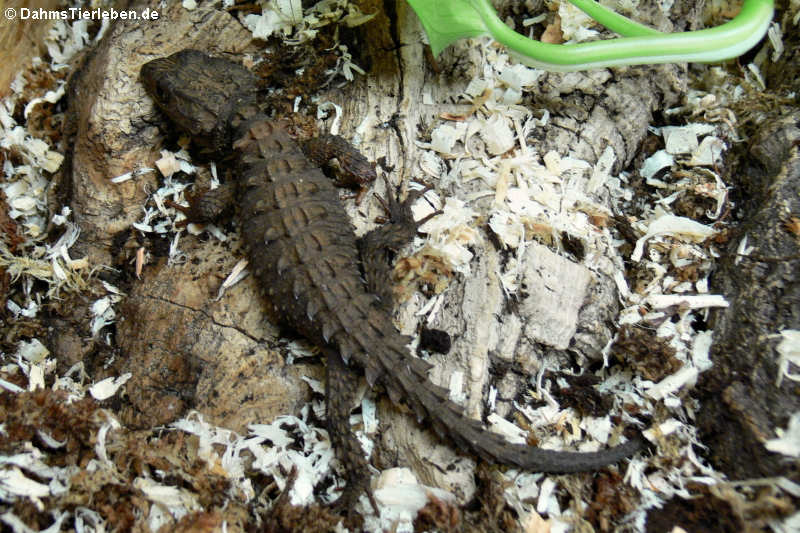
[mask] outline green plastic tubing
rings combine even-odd
[[[435,55],[458,39],[488,34],[505,46],[522,62],[531,66],[556,71],[573,71],[616,66],[663,63],[696,62],[714,63],[739,56],[757,44],[765,34],[773,16],[774,0],[744,0],[740,13],[729,22],[713,28],[681,33],[665,34],[626,18],[592,0],[569,0],[575,5],[610,30],[623,36],[619,38],[574,44],[550,44],[530,39],[512,30],[499,19],[489,0],[407,0],[420,19]]]

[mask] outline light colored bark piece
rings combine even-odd
[[[524,326],[524,333],[533,340],[562,350],[568,348],[577,328],[578,315],[586,297],[589,285],[592,281],[592,275],[588,268],[556,254],[544,246],[534,243],[525,252],[523,281],[526,294],[520,306],[521,314],[531,318]]]
[[[209,423],[244,433],[250,423],[268,423],[278,415],[297,412],[310,398],[310,390],[301,378],[310,369],[299,365],[286,365],[283,357],[275,348],[279,331],[267,318],[258,302],[261,291],[252,277],[248,277],[230,289],[222,299],[214,301],[219,285],[239,258],[228,247],[214,241],[192,245],[186,242],[187,252],[199,260],[167,268],[145,268],[143,277],[124,301],[118,329],[119,344],[126,357],[120,361],[121,371],[133,374],[125,389],[133,407],[122,412],[124,422],[137,427],[166,424],[184,416],[188,408],[198,409]]]

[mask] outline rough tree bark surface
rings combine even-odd
[[[713,355],[716,370],[700,388],[702,405],[698,418],[703,442],[711,448],[709,456],[715,467],[734,479],[780,476],[788,476],[798,480],[798,461],[787,461],[785,456],[768,451],[763,444],[766,440],[775,438],[775,428],[786,428],[790,417],[800,409],[800,396],[797,382],[783,376],[777,351],[781,330],[800,330],[800,242],[797,225],[800,208],[800,155],[798,151],[800,114],[795,111],[777,120],[765,123],[752,142],[748,157],[735,175],[743,200],[743,218],[713,280],[714,288],[732,302],[729,308],[715,313]],[[745,256],[740,256],[739,244],[745,237],[751,250]]]
[[[265,318],[251,281],[245,281],[217,302],[210,301],[238,256],[235,243],[222,245],[187,237],[180,242],[190,262],[175,269],[162,260],[145,266],[143,280],[133,281],[116,334],[123,354],[119,370],[134,373],[126,389],[132,405],[125,418],[133,424],[162,423],[179,417],[189,408],[202,408],[213,422],[239,429],[294,409],[305,398],[296,378],[301,369],[284,367],[281,356],[272,350],[277,333]],[[449,354],[430,358],[435,367],[430,379],[444,385],[456,370],[464,374],[467,413],[480,417],[487,388],[492,384],[500,390],[497,411],[504,416],[543,360],[582,364],[597,357],[614,333],[611,327],[619,309],[613,273],[623,268],[618,258],[592,251],[590,260],[569,259],[544,247],[532,247],[524,256],[521,269],[527,288],[516,306],[508,301],[497,273],[506,258],[502,249],[495,245],[485,217],[479,217],[469,274],[452,279],[433,327],[447,331],[455,341]],[[116,24],[83,67],[75,86],[76,143],[72,166],[72,206],[83,231],[83,245],[96,263],[113,263],[112,238],[139,219],[147,188],[156,185],[156,174],[147,174],[122,184],[111,184],[110,178],[149,165],[156,159],[165,123],[155,111],[136,80],[142,63],[188,47],[236,58],[249,45],[250,37],[233,17],[222,11],[169,7],[155,25]],[[474,48],[462,42],[440,57],[437,74],[426,59],[419,24],[406,2],[361,1],[361,11],[378,15],[356,32],[367,73],[352,83],[319,95],[320,101],[331,100],[343,108],[342,136],[355,141],[370,160],[377,161],[395,185],[424,177],[418,140],[426,140],[443,112],[466,113],[471,105],[458,103],[467,84],[482,72]],[[615,172],[633,160],[655,111],[675,104],[685,84],[683,67],[664,67],[541,76],[526,103],[550,109],[554,119],[531,135],[526,144],[541,156],[552,149],[594,163],[609,145],[615,154]],[[460,458],[406,415],[384,406],[381,413],[383,447],[375,461],[382,465],[409,464],[425,483],[442,486],[468,499],[474,482],[466,458]],[[468,181],[464,188],[434,182],[440,196],[468,200],[472,209],[488,214],[490,199],[472,197],[478,186]],[[361,232],[382,210],[370,196],[360,207],[347,206]],[[418,326],[411,305],[400,311],[397,325],[408,334]],[[601,192],[593,201],[610,205]],[[502,367],[507,370],[490,374],[490,367]],[[459,468],[444,468],[458,459]]]
[[[213,302],[221,281],[237,261],[236,247],[191,239],[183,241],[189,261],[181,266],[167,268],[165,259],[145,268],[142,279],[134,281],[122,308],[116,337],[123,354],[113,371],[133,373],[131,385],[127,390],[130,403],[120,413],[125,422],[137,427],[165,424],[185,414],[188,408],[197,408],[216,423],[242,432],[249,423],[296,411],[309,397],[308,387],[300,380],[303,366],[287,367],[274,347],[277,332],[251,300],[257,289],[249,279],[232,291],[244,291],[237,299]],[[141,219],[143,206],[150,192],[159,186],[155,169],[132,180],[115,185],[110,178],[150,166],[158,158],[163,136],[157,125],[159,117],[138,81],[141,64],[191,46],[219,54],[241,52],[251,40],[250,34],[226,11],[203,9],[188,11],[176,4],[162,12],[159,22],[115,24],[97,47],[89,53],[71,83],[70,99],[76,132],[70,180],[72,207],[82,231],[80,244],[96,264],[126,264],[130,256],[127,252],[138,245],[134,239],[121,247],[113,245],[126,242],[132,223]],[[143,245],[158,256],[158,243],[147,241]],[[186,35],[185,40],[173,36]]]

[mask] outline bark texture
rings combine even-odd
[[[107,262],[111,256],[111,237],[139,218],[147,187],[155,185],[155,173],[118,185],[110,184],[109,178],[151,163],[162,138],[155,124],[156,115],[135,76],[144,62],[189,47],[215,53],[241,53],[251,38],[228,13],[211,10],[186,11],[177,6],[166,9],[157,25],[116,24],[87,62],[75,84],[74,105],[77,129],[71,184],[73,209],[83,229],[83,241],[94,262]],[[573,272],[573,307],[552,306],[550,313],[535,304],[538,293],[524,294],[518,307],[509,302],[497,273],[505,260],[483,218],[478,218],[470,274],[451,281],[438,318],[431,326],[448,331],[456,341],[449,356],[433,356],[432,381],[445,385],[456,370],[463,374],[467,413],[479,418],[489,385],[518,381],[502,374],[495,377],[488,369],[501,360],[530,375],[540,368],[542,358],[566,362],[596,358],[614,333],[610,326],[618,311],[613,272],[622,267],[600,251],[587,260],[540,261],[538,254],[526,254],[523,270],[540,279],[561,280],[565,272]],[[345,119],[340,133],[358,145],[369,160],[377,161],[393,182],[404,184],[415,178],[429,179],[417,141],[426,137],[444,112],[464,113],[471,107],[460,96],[470,80],[482,73],[473,45],[458,42],[438,59],[438,72],[427,61],[419,24],[406,2],[362,1],[362,11],[378,13],[370,23],[354,31],[355,61],[367,70],[366,75],[340,89],[323,91],[317,97],[341,105]],[[152,404],[165,407],[165,418],[197,403],[203,363],[211,361],[210,353],[249,352],[256,348],[229,349],[247,336],[261,350],[270,328],[242,332],[223,324],[237,324],[239,319],[207,321],[209,303],[201,298],[175,299],[196,290],[186,287],[211,274],[209,270],[187,270],[186,276],[176,276],[161,263],[145,267],[151,283],[134,283],[118,332],[128,369],[136,369],[128,390],[141,389],[137,418]],[[525,139],[541,156],[550,149],[594,162],[609,145],[616,155],[615,171],[630,163],[636,152],[655,111],[675,104],[684,85],[683,68],[674,66],[588,73],[543,75],[526,98],[526,105],[551,109],[552,120]],[[415,464],[423,481],[443,486],[466,485],[458,473],[430,463],[430,449],[404,438],[415,424],[411,417],[384,409],[380,419],[386,423],[385,439],[398,443],[401,462]],[[441,196],[465,199],[477,211],[488,214],[491,204],[486,198],[471,199],[479,184],[467,181],[462,188],[451,183],[435,183]],[[218,406],[221,418],[239,424],[264,419],[250,404],[237,414],[240,397],[231,395],[229,404]],[[225,296],[224,305],[239,311],[258,312],[254,287],[243,286]],[[348,203],[348,211],[362,231],[374,217],[384,213],[371,197],[359,207]],[[412,305],[402,309],[398,321],[403,333],[413,333],[417,322]],[[232,357],[230,371],[217,366],[213,376],[238,376],[241,362]],[[147,337],[159,338],[161,359],[149,359]],[[170,367],[181,377],[179,391],[169,391]],[[516,392],[498,399],[500,413],[510,409]],[[219,278],[206,278],[203,294],[213,294]],[[177,327],[172,317],[179,310],[192,325]],[[559,335],[552,337],[548,324],[559,323]],[[210,339],[202,349],[197,338]],[[608,204],[602,193],[595,201]],[[266,355],[266,367],[276,356]],[[158,390],[164,397],[146,396]],[[452,462],[455,452],[445,449]]]
[[[774,121],[766,122],[752,141],[748,158],[735,175],[742,194],[743,218],[713,279],[714,288],[730,301],[732,305],[714,315],[714,343],[711,354],[716,368],[701,388],[703,401],[698,420],[704,443],[710,447],[709,457],[715,466],[733,479],[737,479],[785,475],[797,480],[800,462],[769,451],[763,446],[766,440],[776,438],[775,428],[786,428],[791,415],[800,410],[800,396],[797,382],[781,376],[781,358],[777,350],[781,330],[800,330],[800,241],[796,225],[800,211],[800,155],[798,151],[800,114],[795,111]],[[745,237],[751,250],[747,256],[740,256],[739,244]]]

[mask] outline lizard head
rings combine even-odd
[[[153,60],[143,65],[140,71],[140,80],[158,108],[185,133],[189,134],[202,153],[210,155],[221,155],[229,149],[234,127],[245,111],[251,111],[256,108],[256,79],[249,71],[240,65],[224,59],[211,57],[199,51],[186,49],[167,57]]]

